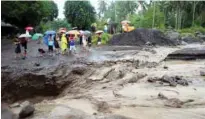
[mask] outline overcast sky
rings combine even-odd
[[[67,0],[52,0],[57,4],[59,12],[58,14],[58,18],[62,18],[60,19],[64,18],[64,12],[63,14],[64,10],[64,5]],[[98,6],[98,0],[88,0],[91,2],[92,6],[94,6],[97,12]],[[112,0],[105,0],[109,2],[110,1],[111,3]],[[144,0],[149,3],[150,0]],[[141,8],[138,8],[139,11]]]
[[[58,18],[64,18],[64,13],[63,15],[64,9],[64,5],[66,1],[67,0],[52,0],[57,4],[59,12],[58,14]],[[98,6],[97,5],[97,0],[90,0],[90,1],[92,5],[93,6],[94,6],[97,11]]]

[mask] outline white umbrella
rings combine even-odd
[[[30,38],[32,36],[28,34],[22,34],[18,37],[21,38]]]
[[[96,34],[101,33],[103,33],[103,31],[101,30],[99,30],[95,32]]]

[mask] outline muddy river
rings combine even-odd
[[[90,52],[80,52],[81,48],[78,46],[78,53],[74,55],[62,56],[61,55],[50,57],[36,57],[37,53],[35,47],[29,49],[30,54],[26,60],[14,60],[10,50],[2,49],[2,63],[5,71],[13,70],[26,69],[23,73],[32,71],[33,75],[48,75],[59,84],[63,87],[56,96],[48,95],[48,97],[40,95],[42,93],[32,93],[36,96],[30,96],[26,94],[21,99],[16,98],[12,103],[25,100],[33,100],[36,111],[32,117],[28,119],[129,119],[127,118],[137,119],[205,119],[205,77],[200,75],[200,71],[205,71],[205,59],[193,60],[172,60],[164,61],[168,54],[183,48],[198,47],[205,47],[202,45],[185,45],[187,46],[169,47],[164,47],[160,46],[139,48],[140,47],[110,46],[94,47],[90,49]],[[38,91],[54,92],[59,88],[49,90],[38,88]],[[174,81],[176,76],[177,81],[174,86],[169,80],[171,76]],[[15,92],[11,92],[13,93],[4,97],[5,100],[12,97]],[[33,64],[36,62],[40,62],[40,66],[36,68]],[[186,83],[180,83],[179,80],[182,81],[186,80]],[[20,89],[19,95],[24,95]],[[4,91],[9,91],[5,87]],[[36,91],[32,87],[32,92]],[[164,98],[158,95],[162,94]],[[54,79],[51,76],[56,76]],[[27,88],[30,91],[31,87]],[[7,58],[11,59],[9,62]],[[68,83],[71,79],[72,81]]]

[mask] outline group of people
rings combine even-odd
[[[91,46],[92,44],[92,39],[91,35],[87,36],[83,34],[77,35],[77,38],[75,34],[69,34],[62,33],[58,34],[47,34],[47,43],[46,43],[48,47],[48,51],[49,55],[54,55],[54,50],[56,54],[60,54],[60,53],[64,55],[68,50],[71,54],[72,51],[75,55],[76,51],[76,44],[79,40],[79,44],[82,46],[83,50],[87,52]],[[27,50],[27,46],[28,38],[18,38],[17,36],[14,42],[14,43],[16,46],[15,50],[16,56],[17,57],[21,57],[21,45],[24,49],[24,58],[26,58]],[[46,53],[45,49],[41,48],[38,48],[38,52],[40,53],[40,56],[42,56]],[[101,34],[98,34],[98,43],[96,44],[100,45],[101,43]],[[46,37],[45,35],[44,37]]]

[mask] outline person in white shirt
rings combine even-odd
[[[104,32],[107,33],[107,29],[108,31],[107,25],[104,25]]]

